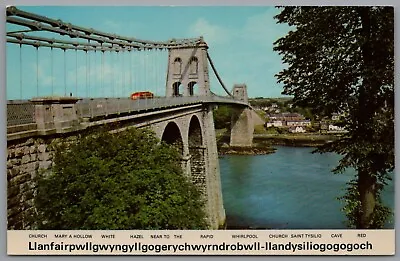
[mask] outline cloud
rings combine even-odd
[[[274,8],[268,8],[265,12],[248,17],[245,24],[242,29],[241,36],[251,42],[252,44],[261,45],[272,48],[273,43],[279,38],[284,36],[288,32],[289,28],[288,26],[281,24],[276,24],[276,20],[272,17],[278,13],[278,10]]]
[[[272,47],[273,42],[282,37],[288,32],[289,28],[287,25],[281,24],[276,24],[276,20],[273,17],[280,12],[276,9],[271,7],[266,9],[266,11],[248,17],[242,26],[233,28],[226,27],[214,24],[203,18],[198,18],[193,24],[189,26],[189,32],[190,36],[195,37],[202,35],[204,36],[207,43],[214,44],[226,44],[232,41],[240,41],[248,46],[258,45]]]
[[[33,76],[35,79],[34,81],[38,83],[40,87],[45,86],[45,87],[50,86],[51,86],[51,84],[55,82],[55,77],[50,75],[49,74],[50,60],[46,58],[46,59],[42,58],[41,60],[36,63],[31,63],[29,67],[32,69],[30,71],[32,76],[31,79],[26,79],[29,80],[27,81],[32,80]]]
[[[224,44],[228,43],[231,39],[231,35],[228,29],[221,26],[211,24],[210,22],[203,18],[198,18],[189,28],[190,35],[193,37],[203,36],[204,37],[206,42],[212,44]]]
[[[102,63],[101,58],[97,56],[96,61],[92,56],[90,63],[83,62],[79,64],[78,69],[72,68],[67,72],[67,79],[69,79],[67,89],[70,89],[67,93],[71,92],[75,93],[76,86],[75,82],[78,81],[78,96],[105,97],[103,96],[113,97],[117,96],[122,97],[129,97],[129,94],[135,91],[149,90],[159,95],[165,92],[165,77],[167,53],[147,52],[141,52],[129,53],[125,52],[117,55],[113,54],[111,57],[109,53],[105,55]]]
[[[122,27],[120,23],[110,20],[106,20],[103,22],[103,26],[100,28],[105,28],[105,31],[111,31],[109,32],[113,31],[112,32],[120,31]]]
[[[35,96],[48,96],[53,95],[60,96],[71,93],[75,96],[85,97],[88,95],[92,97],[106,96],[111,97],[129,97],[129,94],[135,91],[148,90],[160,95],[165,94],[165,80],[168,52],[154,52],[156,51],[112,54],[108,52],[103,55],[99,53],[87,55],[82,52],[78,52],[77,58],[73,52],[68,53],[66,62],[62,52],[55,52],[52,60],[50,51],[42,52],[37,62],[35,53],[28,62],[24,60],[22,69],[24,73],[22,78],[23,98],[29,98]],[[20,83],[18,79],[20,78],[19,59],[14,67],[18,69],[12,71],[13,77],[8,77],[8,86],[19,86],[8,91],[8,98],[20,98]]]
[[[118,21],[110,20],[108,19],[103,22],[101,26],[97,27],[100,28],[102,32],[107,32],[111,34],[115,34],[124,36],[135,35],[135,33],[140,31],[145,30],[146,27],[141,23],[139,22],[135,22],[128,20],[122,21]]]
[[[276,78],[273,76],[280,71],[283,67],[279,54],[273,51],[273,43],[281,37],[285,36],[290,29],[287,25],[276,24],[274,17],[280,11],[274,8],[267,8],[261,12],[245,18],[241,26],[235,27],[235,31],[227,28],[217,27],[220,31],[225,33],[224,38],[229,40],[232,44],[225,44],[224,49],[220,49],[219,46],[214,47],[210,45],[210,53],[221,77],[229,89],[235,83],[245,82],[248,86],[248,91],[250,96],[279,96],[282,86],[276,83]],[[215,26],[211,24],[207,25],[211,28]],[[217,86],[212,89],[221,88]]]
[[[267,91],[281,88],[276,83],[274,75],[282,69],[282,63],[278,54],[272,51],[273,42],[286,34],[289,29],[286,25],[277,24],[272,17],[280,11],[274,8],[260,8],[251,16],[241,17],[233,23],[228,23],[229,18],[208,17],[204,16],[196,18],[187,23],[181,33],[188,37],[196,37],[203,35],[210,48],[209,52],[217,69],[228,89],[231,89],[234,83],[247,82],[249,87],[249,95],[255,95],[262,92],[268,95]],[[142,58],[132,63],[133,69],[129,74],[127,64],[123,68],[106,53],[102,71],[100,54],[91,54],[90,73],[85,65],[85,54],[78,51],[78,74],[75,66],[76,58],[72,51],[67,51],[67,93],[76,91],[76,80],[79,95],[86,96],[86,74],[90,76],[90,95],[100,94],[107,91],[97,87],[104,87],[111,93],[114,86],[121,86],[120,95],[125,95],[123,91],[130,89],[157,90],[160,94],[164,94],[167,56],[162,56],[156,61],[163,66],[159,68],[150,67],[151,63],[144,64]],[[61,95],[64,95],[64,78],[65,73],[63,52],[54,50],[54,66],[49,60],[53,52],[40,49],[39,56],[39,84],[40,94],[52,93],[52,82],[54,82],[54,91]],[[139,37],[138,32],[147,33],[149,25],[141,21],[126,20],[110,17],[105,17],[95,28],[101,28],[102,31],[124,35],[131,35],[140,38],[149,39],[147,36]],[[36,63],[36,54],[34,50],[27,47],[23,49],[23,76],[22,83],[24,90],[36,92],[36,67],[29,64]],[[20,86],[20,82],[18,78],[19,72],[19,60],[8,59],[7,64],[8,71],[7,86]],[[7,49],[7,55],[18,57],[20,50],[16,47]],[[7,96],[16,88],[8,87]],[[18,92],[14,97],[20,97]],[[217,86],[218,90],[223,89]]]

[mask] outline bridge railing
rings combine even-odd
[[[29,100],[15,100],[7,102],[7,133],[30,132],[44,128],[44,129],[61,128],[65,127],[60,122],[66,121],[67,122],[71,121],[71,124],[77,120],[79,122],[79,118],[92,118],[137,112],[152,110],[163,109],[195,104],[219,103],[228,104],[233,104],[247,106],[244,102],[227,97],[213,96],[191,96],[187,97],[157,97],[149,99],[132,100],[128,98],[103,98],[81,99],[79,100],[68,97],[54,98],[55,97],[40,98],[33,102]],[[56,124],[61,124],[58,128]]]
[[[204,102],[215,103],[235,104],[239,105],[248,106],[249,106],[249,104],[243,101],[236,99],[231,98],[233,97],[221,96],[214,95],[212,96],[203,96],[206,97],[206,98]]]
[[[77,102],[77,112],[80,117],[91,118],[101,116],[105,116],[115,114],[134,112],[137,112],[146,110],[157,109],[165,107],[170,107],[180,105],[199,103],[201,102],[198,97],[178,97],[174,98],[158,97],[150,99],[146,99],[132,100],[128,98],[107,98],[87,99],[83,99]]]
[[[177,106],[204,103],[233,103],[246,105],[245,103],[231,98],[228,98],[216,96],[189,96],[187,97],[158,97],[150,99],[146,99],[132,100],[128,98],[107,98],[85,99],[78,101],[77,108],[78,116],[86,118],[90,118],[115,114],[135,112]]]
[[[35,105],[29,101],[27,100],[15,100],[11,101],[7,101],[7,126],[10,126],[28,124],[35,123]]]

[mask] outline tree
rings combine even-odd
[[[213,111],[214,120],[214,124],[216,129],[223,129],[225,128],[230,129],[232,113],[232,109],[229,106],[223,105],[219,106],[218,107],[218,108]]]
[[[106,130],[81,135],[74,141],[63,140],[55,145],[54,166],[49,173],[40,175],[38,182],[38,192],[35,200],[35,204],[38,211],[39,229],[181,229],[206,229],[205,213],[203,209],[204,203],[198,189],[183,175],[180,163],[180,156],[176,149],[164,143],[160,144],[151,131],[132,128],[118,133],[111,133]]]
[[[345,112],[342,124],[349,131],[345,136],[320,148],[319,152],[336,152],[343,156],[338,165],[333,171],[338,174],[348,167],[356,168],[357,174],[350,184],[346,194],[343,198],[348,203],[345,208],[352,227],[361,228],[374,228],[382,226],[382,215],[388,215],[387,209],[381,205],[379,195],[394,168],[394,11],[392,7],[284,7],[276,17],[278,23],[287,23],[292,29],[286,36],[279,39],[274,43],[274,50],[280,53],[288,67],[277,74],[278,81],[284,84],[283,94],[293,95],[295,105],[312,108],[315,115],[328,116],[335,112]]]

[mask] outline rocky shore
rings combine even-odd
[[[254,145],[251,147],[235,147],[223,144],[225,145],[218,148],[218,154],[221,155],[262,155],[274,153],[276,149],[271,147],[267,145],[266,146]]]
[[[276,149],[272,146],[306,147],[317,147],[333,141],[339,137],[336,135],[304,134],[255,134],[253,140],[253,145],[250,147],[235,147],[229,146],[229,135],[225,134],[221,134],[217,139],[218,153],[220,155],[262,155],[274,153]]]

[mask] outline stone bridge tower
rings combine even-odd
[[[207,57],[207,52],[208,46],[203,40],[200,43],[193,47],[178,47],[169,49],[168,64],[166,87],[166,97],[185,96],[206,96],[211,95],[209,81],[209,77]]]
[[[183,122],[176,124],[182,129],[183,137],[188,134],[188,138],[183,138],[182,147],[183,158],[182,165],[184,170],[194,184],[200,188],[206,201],[206,211],[208,220],[212,229],[217,229],[224,226],[226,217],[223,205],[221,182],[218,155],[214,125],[213,112],[214,105],[206,104],[202,104],[201,112],[198,116],[199,122],[191,120],[189,125]],[[166,84],[166,97],[172,97],[211,96],[209,77],[207,54],[208,46],[203,40],[194,47],[178,47],[169,49],[167,77]],[[188,126],[188,130],[184,130],[184,126]]]
[[[251,109],[247,108],[241,108],[235,107],[237,108],[232,108],[233,110],[231,121],[231,127],[230,146],[244,147],[248,147],[252,146],[254,127]],[[235,84],[233,88],[232,93],[235,99],[241,100],[247,103],[248,102],[247,87],[245,84]]]

